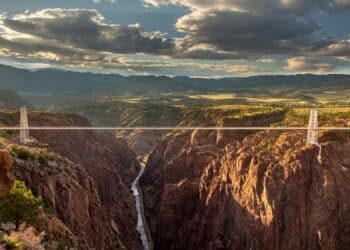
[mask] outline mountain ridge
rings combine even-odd
[[[154,92],[158,93],[163,92],[210,91],[230,90],[240,88],[279,87],[325,87],[332,83],[332,87],[346,87],[350,85],[350,75],[339,74],[319,75],[308,74],[290,75],[263,75],[247,77],[228,77],[216,79],[211,79],[193,78],[186,76],[177,76],[173,77],[163,76],[140,76],[136,75],[130,76],[124,76],[116,74],[106,74],[87,72],[79,72],[56,69],[42,69],[34,71],[12,67],[13,66],[0,65],[0,89],[6,89],[16,91],[22,94],[28,92],[37,94],[40,93],[46,93],[57,94],[57,90],[64,94],[90,94],[95,91],[95,95],[104,94],[121,94],[129,92],[141,93]]]

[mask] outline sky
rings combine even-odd
[[[286,74],[329,74],[333,73],[350,74],[350,0],[186,0],[15,0],[0,0],[0,63],[30,69],[52,67],[71,70],[121,74],[126,75],[184,75],[194,77],[216,77]]]

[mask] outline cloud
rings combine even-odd
[[[165,63],[161,64],[126,60],[122,56],[122,54],[148,54],[163,55],[173,53],[175,45],[173,40],[165,37],[165,35],[159,32],[145,32],[141,31],[140,24],[131,24],[127,26],[123,26],[118,24],[108,24],[104,22],[104,18],[100,13],[95,10],[75,9],[46,9],[36,12],[20,14],[10,17],[4,15],[0,22],[0,56],[15,58],[22,60],[26,59],[37,60],[44,63],[49,63],[71,67],[102,69],[150,70],[160,67],[172,67],[172,65]]]
[[[35,59],[51,63],[65,65],[75,67],[92,66],[97,63],[101,64],[106,63],[119,63],[119,56],[108,53],[97,53],[93,51],[84,50],[73,48],[63,46],[59,44],[52,45],[43,41],[32,41],[29,43],[27,39],[21,39],[11,40],[0,37],[0,56],[7,57],[13,57],[21,59]]]
[[[335,0],[331,2],[330,5],[333,9],[338,10],[342,10],[350,8],[350,0]]]
[[[196,67],[202,70],[209,71],[213,71],[213,72],[230,74],[237,75],[244,75],[246,76],[255,74],[259,72],[267,72],[255,66],[247,65],[237,65],[221,64],[217,65],[209,64],[200,64],[196,66]]]
[[[103,1],[111,3],[114,3],[118,1],[116,0],[90,0],[93,2],[98,4],[99,3],[103,2]]]
[[[275,63],[275,60],[271,58],[259,58],[261,59],[257,59],[256,62],[263,63],[269,63],[267,64]]]
[[[180,4],[190,7],[190,13],[179,18],[176,23],[175,27],[183,36],[171,38],[159,31],[144,31],[139,23],[127,25],[114,24],[107,22],[97,10],[75,9],[46,9],[34,12],[28,12],[12,16],[5,14],[0,14],[0,55],[7,57],[36,59],[40,62],[58,64],[72,67],[100,69],[121,69],[131,72],[162,72],[166,67],[170,69],[187,69],[191,67],[203,72],[218,72],[228,74],[249,75],[265,71],[247,62],[241,65],[224,64],[193,64],[177,63],[186,59],[237,60],[250,60],[254,63],[274,63],[274,59],[268,58],[276,54],[285,55],[292,58],[288,59],[286,70],[300,71],[305,69],[316,72],[325,71],[327,67],[332,67],[329,63],[308,59],[313,55],[326,55],[335,56],[345,61],[349,58],[348,48],[349,40],[335,41],[328,37],[324,39],[318,39],[316,34],[323,28],[305,13],[311,10],[308,4],[313,5],[312,9],[328,3],[322,0],[318,1],[314,0],[309,1],[289,0],[274,1],[270,0],[220,0],[216,1],[202,0],[147,0],[148,4],[158,6],[166,4]],[[155,55],[156,61],[125,59],[130,54],[135,56],[144,55]],[[336,0],[332,8],[336,6],[344,5],[343,0]],[[306,54],[308,58],[301,56]]]
[[[287,54],[310,55],[314,53],[334,42],[334,38],[326,35],[320,36],[320,32],[325,32],[324,28],[315,17],[321,13],[334,13],[334,11],[343,10],[349,7],[350,0],[230,0],[143,0],[148,4],[158,7],[165,5],[180,5],[188,7],[191,12],[179,18],[176,24],[176,28],[179,32],[183,32],[185,37],[177,40],[178,57],[226,59],[258,58],[268,54]],[[197,48],[203,44],[210,49]]]
[[[182,5],[188,7],[193,10],[226,10],[264,14],[271,13],[269,14],[280,13],[291,13],[299,15],[304,15],[314,10],[330,11],[331,10],[350,7],[350,1],[348,0],[275,0],[215,0],[217,1],[209,0],[143,0],[148,4],[158,7],[162,5]]]
[[[346,40],[343,40],[334,42],[325,47],[318,51],[318,54],[325,56],[345,57],[350,57],[350,39]]]
[[[141,31],[140,24],[133,24],[126,26],[115,24],[108,24],[104,22],[104,17],[98,12],[94,10],[74,9],[46,9],[40,11],[16,15],[11,17],[4,15],[2,20],[0,20],[0,57],[16,58],[22,61],[26,60],[78,68],[94,69],[119,70],[131,72],[150,71],[165,67],[170,68],[176,67],[173,64],[164,62],[161,64],[154,61],[127,60],[122,54],[153,54],[160,55],[172,53],[174,49],[174,42],[163,34],[159,32],[145,32]]]
[[[326,62],[320,61],[314,58],[309,58],[301,56],[302,57],[293,57],[286,60],[287,65],[284,68],[285,70],[304,73],[316,73],[320,74],[321,73],[325,73],[330,72],[333,68],[334,70],[334,65],[331,64]]]
[[[232,59],[260,57],[266,54],[308,54],[312,51],[316,51],[332,43],[334,39],[326,35],[319,37],[320,31],[324,28],[316,20],[315,16],[340,10],[350,9],[350,0],[232,0],[143,0],[148,4],[158,7],[165,5],[180,5],[188,7],[191,12],[179,18],[176,24],[176,30],[184,33],[185,38],[181,40],[182,44],[178,41],[178,48],[182,49],[176,56],[198,58]],[[193,49],[202,44],[207,46],[211,49]]]
[[[211,60],[236,59],[243,59],[247,58],[246,56],[237,54],[237,53],[223,51],[211,45],[205,44],[194,44],[193,46],[187,47],[186,43],[187,42],[179,38],[177,46],[177,51],[173,56],[173,57],[182,58],[203,59]]]
[[[161,54],[173,49],[174,45],[172,40],[165,37],[158,32],[142,32],[137,25],[124,26],[116,24],[110,24],[104,23],[104,19],[102,15],[95,10],[75,9],[46,9],[29,14],[23,14],[17,15],[10,19],[2,19],[1,26],[18,34],[32,36],[31,41],[38,39],[46,40],[48,42],[58,42],[76,48],[117,53],[152,53]]]
[[[234,53],[260,53],[270,53],[274,54],[279,53],[289,53],[304,50],[311,47],[314,40],[311,34],[319,28],[317,24],[311,21],[301,20],[288,16],[264,16],[253,14],[234,11],[195,11],[190,14],[184,16],[179,19],[176,24],[176,28],[180,31],[186,33],[183,46],[191,47],[197,44],[208,44],[223,51]]]

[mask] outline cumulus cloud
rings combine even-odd
[[[160,54],[172,49],[174,45],[172,40],[167,38],[156,32],[150,32],[146,33],[141,31],[139,26],[136,25],[124,26],[116,24],[106,24],[102,15],[95,10],[75,9],[46,9],[29,14],[23,14],[17,15],[12,18],[2,19],[1,26],[16,33],[28,35],[34,37],[32,40],[36,39],[40,39],[48,41],[54,41],[77,48],[118,53],[155,53]]]
[[[314,58],[310,58],[302,56],[300,57],[293,57],[286,60],[287,65],[283,68],[286,70],[297,72],[306,73],[318,73],[318,74],[322,73],[326,73],[330,71],[335,67],[331,64],[326,62],[320,61]]]
[[[320,38],[319,33],[323,27],[315,21],[314,14],[319,13],[332,12],[350,7],[350,0],[233,0],[143,0],[148,4],[158,7],[164,5],[180,5],[188,7],[192,12],[179,18],[176,24],[177,30],[185,34],[185,38],[178,45],[182,49],[180,55],[185,57],[202,58],[211,57],[217,59],[237,58],[258,57],[264,54],[291,54],[296,53],[303,54],[321,49],[334,42],[330,37]],[[204,44],[213,49],[192,49],[201,44]]]
[[[143,0],[148,4],[158,7],[162,5],[169,5],[169,4],[186,6],[194,10],[229,10],[245,12],[256,13],[279,13],[283,12],[285,13],[304,14],[308,13],[313,10],[326,10],[337,9],[341,7],[350,7],[350,0],[307,0],[309,1],[301,0],[218,0],[214,1],[210,0]]]
[[[149,71],[167,67],[172,68],[191,67],[201,70],[246,75],[263,72],[259,67],[248,65],[238,65],[234,66],[227,64],[216,65],[208,64],[199,64],[189,65],[173,63],[179,58],[226,60],[248,59],[260,63],[275,63],[268,55],[281,54],[293,57],[288,60],[285,69],[303,72],[324,72],[333,67],[329,63],[308,59],[312,55],[324,55],[335,56],[343,60],[349,60],[349,40],[335,41],[329,38],[319,39],[317,35],[322,27],[307,15],[312,9],[336,9],[340,6],[347,6],[349,0],[312,0],[308,1],[294,0],[220,0],[216,1],[202,0],[144,0],[149,4],[156,6],[168,4],[177,4],[186,6],[190,8],[190,13],[179,18],[176,23],[175,28],[184,35],[176,38],[170,38],[165,34],[158,31],[144,31],[140,24],[121,25],[108,23],[97,10],[75,9],[46,9],[34,12],[28,12],[12,16],[0,13],[0,55],[21,58],[28,58],[75,67],[118,69],[124,69],[134,72],[140,70]],[[126,60],[123,54],[166,56],[167,60],[161,63],[136,60]],[[308,58],[300,56],[308,54]]]
[[[312,33],[318,29],[318,25],[311,21],[299,20],[289,16],[264,16],[234,11],[195,11],[190,14],[183,16],[177,21],[176,26],[178,30],[187,34],[184,40],[184,45],[189,47],[202,43],[212,45],[220,50],[239,53],[288,53],[297,51],[311,47],[313,42]]]
[[[177,45],[177,51],[173,56],[173,57],[182,58],[203,59],[211,60],[236,59],[244,59],[248,57],[243,55],[242,54],[238,54],[233,52],[229,52],[223,51],[211,45],[205,44],[195,44],[192,46],[187,47],[188,45],[183,39],[179,39]]]
[[[184,38],[177,40],[177,50],[176,57],[200,58],[205,59],[250,59],[260,63],[273,63],[273,60],[263,57],[274,54],[299,56],[299,61],[294,61],[295,66],[293,66],[293,60],[289,60],[292,65],[285,67],[289,70],[293,68],[297,69],[297,65],[310,67],[309,71],[325,71],[332,66],[327,63],[319,63],[305,59],[302,64],[301,55],[313,56],[324,55],[336,56],[339,60],[349,60],[348,41],[336,41],[332,37],[325,35],[321,38],[319,35],[323,28],[314,18],[316,13],[332,13],[350,8],[350,0],[227,0],[143,0],[148,4],[158,7],[165,5],[180,5],[188,7],[191,12],[179,18],[176,24],[176,29],[184,34]]]
[[[152,69],[161,66],[156,64],[125,61],[121,55],[124,54],[154,54],[158,55],[169,54],[174,50],[174,42],[163,34],[159,32],[142,32],[139,24],[133,24],[126,26],[115,24],[108,24],[104,22],[104,18],[100,13],[95,10],[75,9],[45,9],[37,12],[20,14],[10,17],[7,15],[3,15],[0,21],[0,56],[21,59],[34,59],[44,62],[63,65],[71,67],[88,68],[96,68],[136,70]],[[172,65],[162,64],[170,67]]]
[[[348,40],[343,40],[332,43],[325,47],[321,49],[318,53],[321,55],[331,56],[342,57],[350,57],[350,39]]]

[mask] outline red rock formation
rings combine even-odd
[[[346,249],[350,244],[350,161],[348,156],[350,152],[349,138],[342,142],[324,142],[323,163],[317,162],[317,148],[305,147],[303,142],[304,132],[257,132],[250,135],[244,134],[201,132],[191,136],[190,134],[170,138],[154,150],[147,165],[145,174],[140,183],[144,193],[146,213],[155,243],[155,249]]]
[[[40,141],[49,144],[50,148],[63,155],[82,166],[96,182],[98,192],[102,205],[106,208],[108,216],[115,221],[120,233],[120,239],[127,249],[141,249],[141,244],[138,233],[136,230],[137,215],[134,203],[134,199],[130,191],[130,187],[133,180],[137,175],[138,171],[138,165],[136,161],[136,155],[127,147],[126,143],[119,139],[117,140],[113,133],[100,133],[93,131],[36,131],[31,134]],[[32,113],[29,118],[29,122],[34,125],[41,126],[65,126],[69,125],[78,126],[90,126],[89,121],[80,116],[68,114]]]
[[[74,247],[92,247],[102,249],[109,249],[113,244],[117,236],[112,229],[107,214],[100,201],[95,183],[93,180],[82,167],[56,154],[49,153],[44,156],[50,159],[47,163],[41,163],[34,160],[23,160],[15,158],[13,169],[13,173],[16,178],[25,181],[28,186],[35,192],[43,196],[46,214],[45,219],[47,223],[49,233],[53,235],[54,239],[62,242],[66,245]],[[41,149],[31,147],[24,150],[36,152]]]
[[[12,167],[13,161],[11,156],[7,151],[3,150],[0,149],[0,191],[11,186],[12,180],[9,175],[10,169]]]
[[[32,131],[31,135],[35,137],[39,142],[49,144],[50,148],[78,164],[92,177],[93,181],[96,185],[97,195],[100,201],[100,205],[106,210],[110,225],[113,220],[115,231],[119,231],[119,237],[123,245],[128,249],[141,249],[141,243],[136,227],[137,219],[134,199],[130,191],[131,184],[138,172],[138,167],[135,154],[129,149],[124,141],[115,139],[114,133],[100,133],[93,131]],[[29,115],[29,124],[33,126],[90,126],[90,122],[86,119],[78,115],[66,114],[65,113],[55,114],[47,112],[31,112]],[[0,114],[0,122],[9,125],[15,125],[19,118],[18,112],[9,112]],[[81,203],[86,204],[87,197],[81,193]],[[77,218],[84,222],[83,217],[79,216]],[[76,195],[67,197],[77,199]],[[69,219],[74,214],[67,215]],[[65,190],[65,186],[58,188]],[[105,223],[101,221],[99,226]],[[71,202],[78,202],[78,199]],[[97,241],[103,239],[94,239]]]

